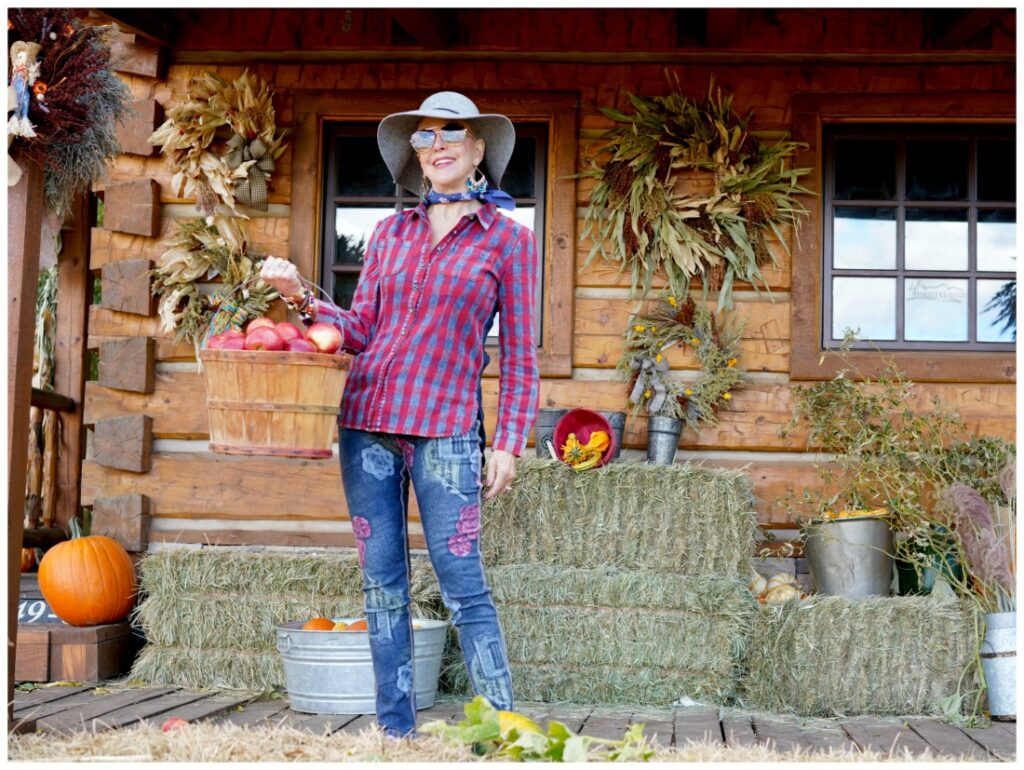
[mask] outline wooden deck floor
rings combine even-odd
[[[929,749],[933,754],[962,757],[977,761],[1014,761],[1016,757],[1016,723],[994,722],[987,728],[962,728],[925,717],[883,718],[808,719],[708,707],[665,709],[638,709],[534,703],[521,703],[516,708],[542,722],[552,719],[565,723],[571,730],[598,737],[620,738],[629,723],[645,722],[645,734],[663,746],[683,745],[688,741],[710,740],[725,745],[766,744],[783,751],[798,748],[817,750],[858,748],[887,752],[905,747],[917,755]],[[112,683],[98,691],[96,686],[48,687],[15,694],[15,722],[18,733],[32,730],[62,734],[81,729],[96,730],[118,729],[143,721],[158,725],[170,717],[250,726],[287,725],[319,734],[360,730],[374,723],[373,715],[310,715],[292,711],[286,699],[254,700],[255,695],[231,692],[194,691],[173,687],[127,687]],[[419,711],[419,724],[436,718],[457,722],[463,717],[463,700],[439,699],[432,708]]]

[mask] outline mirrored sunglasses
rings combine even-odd
[[[460,124],[446,124],[440,128],[417,130],[410,136],[410,144],[417,153],[425,153],[433,147],[436,139],[436,135],[440,134],[443,143],[452,145],[464,142],[469,132],[468,128]]]

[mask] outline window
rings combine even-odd
[[[393,211],[416,204],[416,198],[396,188],[385,169],[376,146],[375,130],[382,116],[416,107],[430,91],[383,91],[303,90],[294,90],[291,151],[282,162],[291,164],[291,195],[288,239],[291,259],[305,276],[316,277],[341,305],[350,302],[361,263],[361,240],[369,236],[374,222]],[[517,198],[517,210],[508,214],[534,228],[542,261],[538,292],[538,364],[543,377],[570,377],[572,373],[573,313],[576,230],[576,174],[578,130],[578,97],[575,93],[498,91],[465,93],[485,111],[505,114],[513,121],[520,139],[501,187]],[[498,376],[500,349],[495,344],[484,377]],[[351,149],[352,162],[338,166],[338,143]]]
[[[825,271],[833,269],[832,252],[833,206],[895,209],[898,230],[890,249],[905,261],[888,275],[870,274],[866,276],[893,280],[893,312],[906,302],[906,237],[907,209],[952,208],[968,209],[968,257],[968,267],[958,279],[976,282],[1000,279],[978,269],[977,254],[986,229],[976,227],[981,212],[1016,207],[994,199],[994,194],[968,190],[968,200],[934,201],[907,198],[906,172],[897,165],[899,149],[893,160],[893,176],[874,175],[875,192],[863,189],[867,182],[859,178],[855,160],[841,163],[851,194],[878,196],[834,200],[830,168],[834,165],[826,145],[842,136],[852,141],[859,133],[893,126],[894,134],[876,138],[902,140],[905,145],[912,131],[938,131],[928,139],[1004,131],[1012,137],[1016,115],[1016,94],[1011,90],[983,90],[952,93],[797,93],[792,98],[792,137],[806,145],[794,160],[794,166],[812,169],[802,181],[812,193],[801,198],[809,214],[801,220],[798,236],[791,239],[790,296],[791,331],[790,379],[831,379],[845,364],[835,356],[822,355],[827,348],[833,348],[831,296],[825,296]],[[885,356],[873,350],[851,350],[848,361],[867,376],[877,375],[889,360],[914,381],[1012,383],[1016,381],[1016,355],[1007,342],[985,342],[986,333],[964,341],[911,340],[911,347],[894,331],[894,339],[877,341]],[[861,267],[838,267],[839,273],[828,278],[852,278]],[[848,250],[841,265],[864,264]],[[927,175],[912,182],[918,187],[937,186]],[[885,218],[874,217],[865,221],[873,227],[887,227]],[[981,181],[968,166],[968,185]],[[974,300],[983,307],[989,304],[983,293]],[[898,284],[903,281],[901,304],[896,302]],[[971,210],[975,211],[975,233],[971,235]],[[985,164],[984,147],[980,160],[975,153],[974,164]],[[1015,269],[994,274],[1015,277]],[[874,138],[867,132],[858,137],[865,140]],[[951,271],[934,270],[945,278]],[[900,178],[905,189],[895,187]],[[921,216],[909,220],[921,224]],[[921,271],[927,277],[934,268]],[[864,220],[846,224],[865,225]]]
[[[859,329],[860,347],[914,350],[1013,350],[1015,337],[1015,146],[1011,127],[973,126],[859,126],[834,126],[826,134],[822,343],[834,347],[847,328]]]
[[[326,121],[324,125],[324,147],[321,284],[340,307],[349,308],[360,273],[366,244],[377,222],[396,211],[418,206],[418,198],[394,182],[378,150],[375,122]],[[542,124],[523,124],[516,127],[516,146],[500,187],[516,199],[516,209],[511,212],[499,210],[500,214],[508,216],[537,233],[544,234],[548,127]],[[538,237],[538,275],[536,305],[541,308],[544,268],[544,238]],[[497,317],[490,330],[489,341],[496,343],[499,325]],[[541,314],[537,314],[537,341],[542,339]]]

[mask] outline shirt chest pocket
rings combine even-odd
[[[439,266],[439,271],[445,283],[453,283],[457,285],[475,285],[496,287],[498,282],[498,275],[496,263],[497,259],[493,253],[477,249],[462,249],[457,252],[447,256]]]
[[[380,268],[380,273],[382,277],[396,276],[408,270],[415,261],[416,255],[413,243],[399,238],[384,238],[378,243],[377,252]]]

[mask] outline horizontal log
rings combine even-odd
[[[718,424],[704,426],[698,435],[685,429],[680,445],[684,449],[731,449],[789,451],[805,451],[807,430],[802,426],[783,439],[778,432],[789,423],[792,413],[792,390],[795,385],[756,383],[737,390],[729,408],[720,412]],[[192,371],[157,372],[154,393],[140,394],[113,390],[89,381],[86,388],[85,421],[91,423],[107,417],[143,413],[152,416],[155,438],[208,438],[208,425],[202,376]],[[913,406],[923,411],[930,409],[929,399],[933,396],[958,409],[972,432],[981,435],[995,435],[1010,439],[1014,437],[1015,391],[1013,386],[1003,385],[966,386],[955,384],[919,384]],[[624,410],[627,383],[614,381],[541,380],[540,405],[554,407],[585,407],[608,411]],[[485,426],[490,437],[494,434],[499,384],[498,379],[486,378],[483,383]],[[646,418],[627,417],[623,443],[625,447],[640,448],[646,447]]]
[[[768,339],[742,339],[739,346],[741,364],[750,372],[787,372],[789,368],[790,345],[788,340]],[[573,362],[575,366],[588,366],[607,369],[614,369],[622,353],[624,341],[621,336],[574,335]],[[691,349],[676,346],[665,352],[672,369],[699,369],[699,361]]]
[[[23,548],[41,548],[45,550],[50,548],[55,545],[68,539],[67,533],[63,529],[54,527],[52,528],[26,528],[23,532]]]
[[[60,412],[71,413],[76,411],[76,402],[69,397],[60,394],[42,390],[33,387],[31,393],[31,406]]]
[[[144,495],[150,498],[152,518],[224,519],[224,530],[230,530],[232,520],[281,522],[282,531],[293,521],[333,521],[349,518],[337,458],[313,460],[251,456],[245,457],[198,452],[194,453],[153,453],[151,473],[142,475],[123,472],[88,461],[83,465],[82,505],[90,505],[97,498],[120,495]],[[753,461],[703,461],[707,466],[744,469],[752,481],[759,521],[788,522],[809,512],[782,505],[789,489],[822,488],[810,458],[803,462]],[[410,522],[420,522],[414,492],[410,501]],[[150,529],[150,541],[163,537],[161,528]],[[241,542],[256,542],[248,539],[256,530],[240,532]]]

